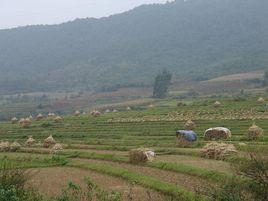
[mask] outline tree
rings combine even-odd
[[[264,85],[264,86],[268,86],[268,71],[266,71],[264,75],[264,83],[263,81]]]
[[[154,86],[153,97],[156,98],[165,98],[167,96],[168,88],[171,83],[172,74],[166,70],[163,70],[162,72],[157,75],[155,79]]]

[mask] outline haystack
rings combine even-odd
[[[257,101],[257,103],[264,103],[265,101],[266,100],[262,97],[259,97]]]
[[[128,106],[126,109],[127,111],[131,111],[132,110],[131,107]]]
[[[151,104],[147,107],[152,108],[154,108],[154,106],[155,105]]]
[[[177,142],[177,146],[182,147],[190,147],[197,139],[197,134],[195,132],[187,130],[179,130],[176,132]]]
[[[21,146],[18,142],[13,142],[10,146],[10,150],[11,152],[15,152],[19,150],[20,150]]]
[[[62,122],[63,120],[64,119],[60,116],[56,116],[54,119],[55,122],[58,123]]]
[[[237,151],[233,144],[218,143],[216,142],[211,142],[206,144],[201,151],[201,153],[202,157],[214,159],[218,160],[222,160],[226,159],[226,157],[236,154],[237,154]]]
[[[119,111],[115,109],[114,108],[112,112],[114,112],[115,113]]]
[[[254,140],[261,136],[263,133],[263,129],[254,124],[249,128],[248,133],[248,137],[250,140]]]
[[[110,109],[106,109],[105,112],[106,113],[110,113],[112,111]]]
[[[49,112],[48,114],[48,118],[52,118],[56,116],[55,113],[53,113]]]
[[[38,121],[43,119],[43,115],[40,113],[39,113],[36,118],[37,121],[38,119]]]
[[[28,118],[28,119],[33,120],[33,116],[31,114]]]
[[[52,148],[50,152],[52,154],[57,154],[63,150],[63,148],[61,144],[60,143],[56,143]]]
[[[16,124],[18,121],[19,120],[15,117],[14,116],[11,120],[12,125],[13,124]]]
[[[10,146],[9,142],[1,142],[0,145],[0,150],[1,152],[5,152],[9,151],[10,147]]]
[[[214,128],[210,128],[205,131],[204,135],[204,139],[207,140],[213,140],[226,139],[230,137],[231,137],[231,132],[228,128],[222,127],[216,127]]]
[[[192,120],[189,120],[185,123],[184,128],[187,130],[194,130],[196,125],[195,124]]]
[[[50,146],[55,144],[56,142],[52,136],[51,134],[49,137],[44,140],[43,147],[47,148],[50,147]]]
[[[76,110],[74,114],[75,116],[79,116],[81,114],[79,110]]]
[[[31,122],[30,118],[25,118],[27,119],[23,119],[20,121],[20,125],[24,128],[29,127],[31,125],[32,121]]]
[[[214,107],[217,108],[221,107],[222,106],[221,102],[217,101],[214,103]]]
[[[35,139],[33,138],[31,137],[33,136],[29,136],[29,137],[26,141],[26,145],[29,146],[31,146],[35,143]]]
[[[92,116],[95,117],[99,117],[101,114],[99,111],[95,110],[94,109],[91,113]]]
[[[144,163],[148,161],[152,161],[154,159],[155,155],[155,154],[152,150],[143,148],[137,148],[139,149],[134,149],[130,150],[129,154],[130,160],[130,162],[136,164],[140,163]]]

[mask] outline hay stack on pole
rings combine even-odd
[[[63,149],[62,145],[60,143],[56,143],[52,148],[50,152],[52,154],[56,154],[60,153]]]
[[[35,142],[35,140],[32,136],[28,136],[30,137],[26,140],[26,145],[28,146],[32,146]]]
[[[39,113],[36,118],[37,121],[39,121],[43,119],[43,115],[40,113]]]
[[[265,103],[265,99],[263,97],[259,97],[257,101],[257,103],[261,104]]]
[[[201,151],[201,156],[207,158],[219,160],[223,160],[227,158],[227,157],[232,155],[237,154],[237,151],[234,145],[230,144],[214,142],[210,142],[205,145]]]
[[[63,120],[64,119],[60,116],[56,116],[54,119],[55,122],[58,123],[62,122]]]
[[[51,134],[50,136],[45,139],[43,145],[44,148],[48,148],[52,145],[56,144],[56,142],[52,136]]]
[[[153,161],[154,157],[155,157],[155,155],[154,151],[153,151],[149,149],[143,148],[137,148],[139,149],[134,149],[130,150],[129,154],[130,160],[130,162],[135,164],[144,163],[148,161]]]
[[[222,106],[221,102],[217,101],[214,102],[214,107],[216,108],[220,108]]]
[[[76,116],[80,116],[80,114],[81,114],[79,110],[76,110],[74,114]]]
[[[10,145],[10,151],[13,152],[19,151],[21,149],[21,145],[17,142],[16,141],[14,142]]]
[[[204,139],[207,140],[212,140],[227,139],[231,137],[231,132],[228,128],[222,127],[217,127],[213,128],[210,128],[205,131],[204,135]]]
[[[249,129],[248,132],[248,138],[251,140],[256,140],[258,138],[263,135],[263,129],[259,127],[254,123],[253,124]]]
[[[184,128],[187,130],[194,130],[196,126],[194,122],[190,119],[185,123]]]
[[[15,117],[14,116],[11,120],[12,125],[13,124],[16,124],[18,121],[19,120]]]
[[[0,145],[0,151],[2,152],[6,152],[10,150],[10,146],[9,142],[1,142]]]

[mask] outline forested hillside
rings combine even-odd
[[[79,19],[59,25],[45,25],[24,27],[0,31],[0,93],[23,91],[41,91],[70,90],[74,89],[85,90],[99,89],[106,86],[152,84],[155,76],[159,71],[165,68],[174,74],[172,79],[179,80],[202,80],[222,75],[268,68],[268,0],[186,0],[188,1],[178,0],[164,5],[152,5],[142,6],[128,12],[101,19]]]

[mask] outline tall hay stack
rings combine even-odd
[[[45,139],[43,143],[43,147],[46,148],[48,148],[52,145],[56,144],[56,142],[52,136],[51,134],[50,136]]]
[[[53,113],[49,112],[48,114],[48,118],[54,118],[56,116],[55,113]]]
[[[62,145],[60,143],[56,143],[52,148],[50,152],[52,154],[56,154],[60,153],[63,149]]]
[[[30,137],[26,140],[26,146],[31,146],[35,143],[35,139],[31,136],[28,136]]]
[[[19,123],[23,128],[26,128],[30,126],[32,122],[30,119],[31,118],[26,118],[25,120],[24,118],[20,120]]]
[[[220,108],[222,106],[221,102],[217,101],[215,101],[213,105],[215,109],[216,108]]]
[[[62,122],[63,120],[64,119],[60,116],[56,116],[54,119],[55,122],[58,123]]]
[[[152,104],[151,104],[147,107],[149,108],[153,108],[156,107]]]
[[[210,142],[205,145],[201,151],[201,156],[207,158],[219,160],[224,160],[229,156],[236,154],[237,154],[237,151],[234,145],[230,144],[214,142]]]
[[[185,123],[184,128],[187,130],[194,130],[196,126],[196,124],[190,119]]]
[[[8,142],[1,142],[0,145],[0,151],[2,152],[6,152],[10,150],[10,143]]]
[[[40,113],[36,116],[36,120],[39,121],[43,119],[44,118],[42,114]]]
[[[212,140],[227,139],[231,137],[231,132],[228,128],[222,127],[217,127],[213,128],[210,128],[205,131],[204,135],[204,139],[207,140]]]
[[[74,116],[80,116],[80,114],[81,114],[79,110],[77,110],[74,112]]]
[[[19,120],[15,117],[14,116],[11,120],[12,125],[13,124],[16,124],[18,121]]]
[[[130,162],[134,164],[144,163],[148,161],[152,161],[155,155],[153,151],[149,149],[141,148],[137,148],[139,149],[133,149],[129,151]]]
[[[93,117],[97,117],[101,116],[101,112],[97,111],[98,110],[94,110],[90,113]]]
[[[131,111],[132,110],[131,107],[128,106],[126,109],[127,111]]]
[[[259,97],[257,101],[257,103],[261,104],[265,103],[265,99],[263,97]]]
[[[248,132],[248,139],[252,140],[256,140],[257,138],[263,135],[263,129],[259,127],[254,123],[253,124],[249,129]]]

